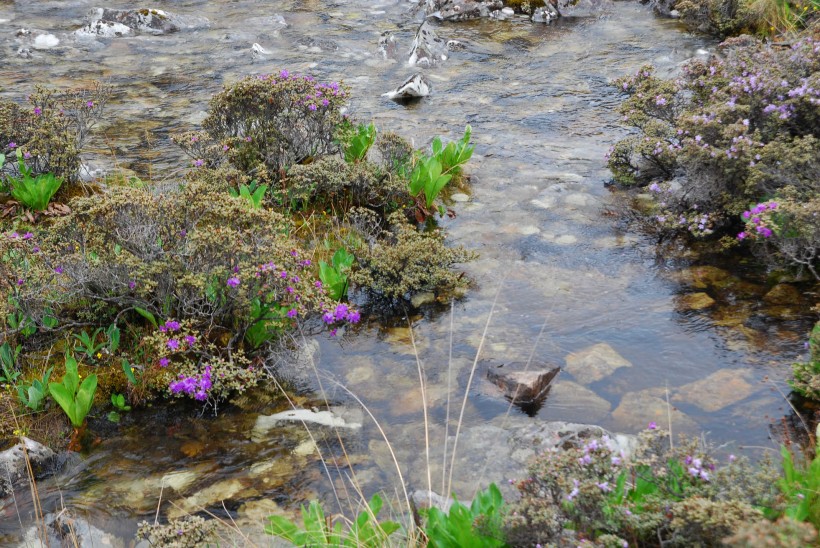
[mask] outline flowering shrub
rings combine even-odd
[[[820,38],[810,29],[788,49],[766,48],[739,38],[723,43],[724,60],[690,61],[679,80],[667,81],[654,77],[652,67],[642,67],[635,75],[617,81],[617,85],[630,96],[622,106],[624,120],[639,131],[616,144],[608,154],[609,166],[618,184],[648,186],[656,206],[653,218],[659,228],[668,232],[687,232],[694,237],[741,234],[740,240],[763,242],[773,260],[790,262],[807,268],[816,276],[820,241],[820,203],[820,182],[815,175],[820,169]],[[760,210],[752,216],[751,211],[762,203],[776,204],[775,209]]]
[[[175,141],[192,157],[194,165],[214,167],[226,160],[244,172],[258,172],[261,166],[272,180],[277,181],[289,167],[312,157],[337,152],[336,130],[342,120],[341,109],[347,100],[348,89],[338,83],[320,83],[308,76],[295,76],[284,70],[277,74],[249,77],[227,87],[211,100],[208,116],[203,124],[205,131],[176,136]]]
[[[522,499],[512,507],[508,523],[508,538],[513,542],[551,544],[576,543],[584,539],[596,541],[595,546],[665,545],[717,545],[742,524],[762,519],[758,506],[771,506],[776,496],[768,468],[753,475],[746,465],[731,456],[727,464],[720,466],[703,447],[694,442],[680,444],[670,447],[667,435],[653,424],[640,435],[638,448],[633,455],[626,455],[606,436],[584,440],[537,456],[529,467],[529,477],[517,483]]]
[[[77,182],[81,160],[79,154],[88,138],[90,131],[102,116],[111,91],[110,87],[97,83],[91,89],[57,92],[38,86],[35,92],[27,98],[27,105],[20,105],[12,101],[0,100],[0,152],[10,158],[20,150],[32,176],[49,173],[69,183]],[[2,171],[14,177],[20,176],[16,162],[7,162]]]

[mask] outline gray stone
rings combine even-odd
[[[35,481],[53,474],[57,455],[49,448],[37,442],[26,437],[22,437],[20,443],[0,453],[0,496],[5,496],[9,494],[29,476],[26,461],[27,457],[31,466]]]
[[[552,381],[560,371],[560,367],[541,364],[527,364],[523,362],[511,362],[496,366],[490,367],[487,372],[488,379],[501,389],[505,397],[510,400],[516,405],[523,407],[541,404],[546,397]]]
[[[432,66],[448,59],[448,51],[449,47],[447,42],[436,35],[429,21],[425,20],[418,29],[411,46],[408,65],[413,66]]]
[[[396,101],[404,101],[428,96],[432,88],[429,82],[419,73],[417,73],[407,79],[394,90],[383,94],[383,96]]]
[[[451,498],[440,495],[432,491],[424,490],[417,490],[410,493],[410,498],[416,508],[423,509],[434,507],[439,509],[446,513],[449,513],[450,508],[455,501]],[[470,505],[469,501],[463,504]]]
[[[427,0],[426,8],[427,16],[434,17],[447,21],[456,21],[487,17],[495,10],[500,10],[504,7],[502,0],[487,0],[483,1],[469,0]]]
[[[590,384],[611,375],[616,370],[623,367],[631,367],[632,363],[621,356],[608,343],[599,343],[578,352],[570,354],[566,357],[566,370],[574,376],[576,380],[582,384]]]
[[[576,420],[595,422],[604,419],[612,409],[610,402],[599,396],[593,391],[577,383],[566,380],[559,380],[553,384],[545,404],[548,409],[568,410],[566,416],[571,416]]]

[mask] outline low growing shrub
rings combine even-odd
[[[690,62],[679,79],[670,81],[654,78],[652,67],[643,67],[634,75],[616,82],[629,97],[622,106],[625,121],[637,129],[637,133],[617,143],[607,156],[616,183],[648,188],[656,207],[649,220],[660,232],[700,237],[728,236],[726,243],[753,243],[771,262],[792,264],[809,270],[817,279],[820,248],[820,182],[815,175],[820,169],[820,37],[810,28],[789,49],[766,47],[752,40],[732,39],[722,45],[725,58]],[[750,214],[763,203],[776,203],[777,208]]]

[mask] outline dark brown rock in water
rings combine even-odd
[[[488,379],[499,387],[504,393],[505,397],[531,415],[538,411],[547,395],[552,381],[560,371],[560,367],[536,363],[527,364],[523,362],[511,362],[497,366],[491,366],[488,370],[487,375]]]

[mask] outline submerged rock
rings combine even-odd
[[[599,343],[580,351],[569,354],[566,358],[566,370],[574,376],[576,380],[582,384],[590,384],[609,376],[618,369],[624,367],[631,367],[632,363],[623,357],[607,343]]]
[[[755,391],[754,384],[754,372],[749,369],[722,369],[702,379],[680,387],[675,392],[671,399],[676,402],[684,402],[693,404],[708,412],[715,412],[747,398]]]
[[[426,19],[419,27],[412,43],[408,63],[411,66],[421,65],[422,66],[431,66],[448,58],[448,43],[444,40],[437,36],[430,23]]]
[[[698,425],[694,420],[672,406],[666,400],[662,389],[650,389],[625,394],[617,408],[611,413],[616,425],[620,428],[636,431],[644,430],[650,422],[655,422],[663,428],[667,429],[671,418],[673,434],[683,431],[691,433],[698,431]]]
[[[383,96],[396,101],[403,101],[420,98],[428,96],[432,88],[429,82],[419,73],[412,76],[402,83],[394,90],[383,94]]]
[[[355,413],[351,410],[330,410],[316,411],[308,409],[293,409],[270,415],[260,415],[257,419],[252,431],[252,439],[256,440],[263,439],[269,431],[282,423],[299,422],[311,425],[327,426],[334,428],[360,429],[362,425],[360,413]],[[342,417],[341,413],[345,414],[348,418]]]
[[[702,292],[697,292],[679,296],[677,300],[678,307],[683,310],[700,310],[711,307],[717,302],[706,293]]]
[[[560,13],[551,3],[547,2],[544,7],[536,8],[532,15],[531,20],[534,22],[549,23],[561,16]]]

